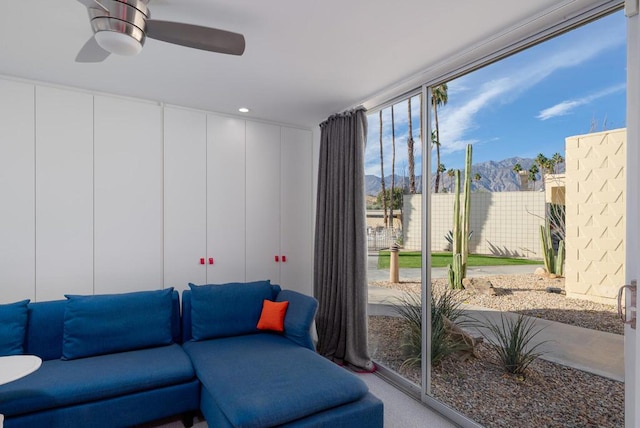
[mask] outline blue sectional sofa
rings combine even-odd
[[[41,369],[24,378],[0,387],[0,414],[5,414],[5,427],[120,427],[136,425],[176,415],[184,415],[185,425],[190,426],[194,413],[202,411],[210,427],[343,427],[364,426],[374,428],[383,426],[383,407],[359,378],[315,353],[309,330],[317,307],[316,299],[269,284],[267,280],[250,283],[192,286],[190,290],[183,292],[181,313],[178,293],[171,289],[148,292],[95,296],[68,296],[67,300],[27,304],[28,315],[23,353],[39,355],[44,360]],[[265,300],[285,307],[281,321],[281,332],[263,324]]]
[[[114,296],[96,296],[90,299],[78,298],[29,304],[24,353],[37,355],[43,359],[41,367],[29,376],[0,387],[0,413],[5,416],[4,428],[21,427],[124,427],[198,410],[200,383],[196,377],[190,360],[181,346],[180,311],[179,294],[171,289],[154,292],[131,293]],[[130,333],[119,339],[113,336],[113,332],[125,329]]]

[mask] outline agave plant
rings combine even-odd
[[[492,333],[493,338],[488,338],[487,343],[492,350],[496,353],[506,372],[516,375],[524,376],[526,370],[529,365],[544,353],[539,351],[540,347],[548,341],[544,341],[533,345],[532,341],[544,328],[536,328],[534,318],[529,317],[519,314],[515,320],[511,317],[505,317],[501,314],[499,323],[492,322],[487,319],[484,327]]]
[[[451,338],[446,331],[445,324],[445,318],[461,327],[473,324],[473,319],[464,314],[460,307],[461,303],[457,296],[459,292],[448,290],[436,298],[432,293],[431,300],[431,361],[434,365],[439,363],[447,356],[456,352],[469,350],[469,345]],[[407,357],[402,366],[420,366],[422,359],[422,312],[420,295],[416,293],[408,293],[397,299],[398,303],[393,305],[400,316],[405,320],[408,327],[407,334],[403,339],[401,347]]]

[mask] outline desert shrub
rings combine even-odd
[[[484,327],[491,332],[493,337],[487,338],[487,344],[497,355],[506,372],[516,375],[524,376],[526,370],[529,365],[544,353],[539,351],[540,346],[547,342],[545,341],[532,345],[532,341],[542,330],[542,328],[536,328],[534,318],[529,317],[519,314],[516,318],[506,317],[501,313],[500,323],[495,323],[487,319]]]
[[[437,297],[432,294],[431,299],[431,364],[437,364],[447,356],[456,352],[470,349],[467,344],[452,339],[447,333],[445,326],[445,319],[462,326],[471,323],[471,319],[464,315],[460,307],[461,303],[457,298],[458,292],[448,290]],[[402,350],[407,357],[402,366],[420,366],[422,359],[422,315],[420,294],[414,293],[408,293],[398,299],[398,303],[394,304],[395,309],[405,321],[407,326],[407,333],[401,343]]]

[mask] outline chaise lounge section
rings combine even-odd
[[[317,301],[310,297],[263,282],[209,286],[191,286],[192,290],[182,292],[184,348],[191,359],[202,385],[200,408],[211,427],[345,427],[364,426],[374,428],[383,426],[383,403],[368,392],[366,384],[356,376],[317,354],[314,349],[310,331],[317,307]],[[269,298],[269,293],[278,302],[288,302],[283,333],[256,329],[263,307],[263,300]],[[233,325],[239,328],[235,331],[223,329],[209,331],[203,321],[202,310],[212,314],[210,322],[228,326]],[[233,307],[236,301],[242,301],[243,313],[233,313],[234,320],[227,319],[226,308]]]

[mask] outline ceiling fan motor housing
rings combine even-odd
[[[88,9],[91,21],[91,25],[99,45],[109,52],[125,55],[134,55],[140,52],[146,38],[146,20],[150,15],[145,1],[139,0],[96,0],[96,6]]]

